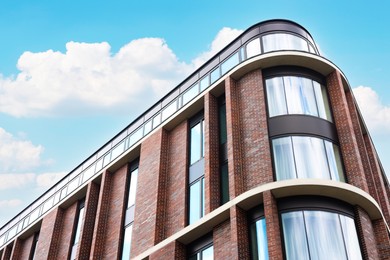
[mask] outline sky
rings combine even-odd
[[[292,20],[302,25],[310,32],[324,56],[337,65],[344,73],[348,79],[386,172],[390,177],[390,84],[387,78],[390,73],[390,17],[388,13],[390,5],[387,1],[340,1],[330,4],[330,1],[230,1],[157,1],[45,0],[0,0],[0,227],[92,154],[214,54],[251,25],[265,20],[279,18]]]

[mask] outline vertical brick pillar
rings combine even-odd
[[[355,210],[355,220],[358,234],[362,251],[363,258],[369,260],[379,259],[379,257],[377,249],[377,245],[375,235],[375,231],[373,227],[372,223],[367,213],[363,209],[356,205]]]
[[[213,239],[214,255],[214,259],[230,259],[230,258],[232,254],[232,250],[233,248],[231,242],[231,229],[230,222],[231,221],[227,220],[213,228]]]
[[[89,259],[90,252],[95,222],[97,207],[99,196],[99,192],[100,186],[94,182],[90,182],[88,185],[86,197],[85,202],[85,210],[82,229],[81,229],[79,245],[77,251],[76,259],[82,260],[85,259]]]
[[[4,250],[1,260],[9,260],[11,256],[13,245],[12,243],[8,245],[4,248],[3,252]]]
[[[263,192],[263,198],[264,212],[266,223],[267,241],[268,245],[269,257],[271,259],[283,259],[281,235],[279,216],[277,207],[277,203],[270,190]]]
[[[71,253],[73,233],[75,229],[76,221],[76,215],[78,208],[79,203],[75,201],[75,203],[66,209],[62,209],[62,216],[61,225],[58,232],[58,244],[54,259],[67,259]],[[41,232],[40,234],[38,244],[40,243],[41,239],[45,239],[45,237]]]
[[[229,178],[229,195],[231,200],[245,191],[244,182],[244,173],[242,172],[242,168],[243,160],[242,162],[241,139],[240,132],[241,130],[239,104],[239,95],[236,82],[231,77],[227,77],[225,81],[226,109],[227,137],[228,162]]]
[[[390,225],[390,211],[389,194],[387,193],[386,186],[382,172],[378,161],[376,152],[372,142],[368,134],[364,135],[364,141],[366,146],[369,159],[370,163],[371,161],[372,175],[373,180],[375,183],[376,191],[378,194],[377,200],[381,206],[382,211],[385,217],[386,222]]]
[[[107,171],[103,173],[102,181],[99,196],[99,200],[97,208],[97,214],[95,222],[95,228],[92,241],[92,245],[90,259],[118,259],[121,253],[120,251],[122,246],[124,228],[123,223],[125,209],[126,188],[128,180],[128,165],[125,164],[115,172],[111,173]]]
[[[164,219],[164,239],[178,232],[186,226],[187,220],[187,209],[186,204],[187,200],[188,166],[188,121],[186,120],[170,131],[169,136],[168,160],[167,181],[167,187],[166,189],[167,199],[165,211],[166,213],[166,219]]]
[[[333,112],[335,124],[337,129],[339,140],[348,182],[353,185],[367,192],[368,192],[368,186],[366,180],[362,163],[362,159],[359,152],[359,145],[358,145],[354,130],[354,123],[352,122],[351,113],[349,110],[346,96],[339,71],[336,70],[327,76],[327,86]]]
[[[61,227],[62,222],[63,212],[61,208],[58,207],[53,210],[47,215],[43,218],[40,233],[40,238],[38,241],[36,251],[36,256],[35,254],[36,259],[56,259],[56,253],[58,249]]]
[[[177,241],[173,241],[161,249],[155,252],[150,255],[149,260],[160,260],[165,259],[186,260],[186,249],[184,245]]]
[[[21,238],[17,237],[14,242],[13,244],[12,251],[10,257],[11,260],[16,259],[18,259],[20,255],[23,244],[23,240]]]
[[[165,176],[167,160],[166,152],[168,147],[167,140],[168,140],[166,131],[161,128],[144,141],[141,147],[138,182],[138,186],[143,188],[137,190],[135,208],[135,215],[133,229],[131,251],[132,256],[136,256],[153,246],[163,238],[165,213],[166,197],[166,176]]]
[[[262,70],[254,70],[241,78],[238,82],[237,92],[239,93],[240,113],[240,133],[242,152],[242,170],[244,173],[245,189],[249,190],[262,184],[272,182],[273,178],[271,156],[268,132],[268,128],[265,97],[265,93],[263,83]]]
[[[20,245],[19,250],[15,245],[11,259],[12,260],[20,260],[29,259],[31,252],[34,239],[34,234],[23,240],[22,240],[18,238],[16,239],[15,243],[20,243]]]
[[[250,259],[249,244],[249,240],[248,223],[246,213],[245,211],[237,206],[230,207],[230,224],[231,234],[230,238],[231,242],[231,257],[228,259],[235,260],[243,260]]]
[[[389,234],[387,230],[387,228],[383,219],[380,219],[373,221],[374,232],[375,234],[377,244],[378,252],[381,260],[382,259],[390,259],[390,241]]]
[[[212,95],[209,92],[205,94],[205,107],[204,111],[205,123],[205,213],[207,214],[220,206],[220,188],[219,157],[219,138],[218,115],[218,102],[217,98]]]

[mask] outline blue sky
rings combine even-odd
[[[354,91],[386,171],[390,175],[390,84],[387,77],[390,73],[390,18],[388,1],[341,1],[331,4],[327,1],[157,1],[96,1],[2,0],[0,6],[0,226],[30,203],[59,178],[74,168],[117,133],[220,48],[248,27],[263,20],[280,18],[294,20],[309,30],[325,56],[337,65],[346,75]]]

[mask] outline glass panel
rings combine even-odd
[[[95,172],[97,172],[101,170],[103,166],[103,158],[100,158],[96,163],[96,167]]]
[[[224,163],[221,167],[221,204],[223,204],[229,201],[229,184],[228,167],[228,163]]]
[[[345,182],[344,174],[342,168],[341,164],[341,160],[338,147],[332,143],[328,141],[324,141],[326,149],[327,157],[329,165],[331,177],[332,180],[335,180]]]
[[[67,186],[65,187],[61,190],[61,197],[60,195],[61,200],[66,197],[67,193]]]
[[[142,138],[142,127],[139,128],[131,134],[129,142],[129,147],[130,147],[137,142]]]
[[[355,224],[353,219],[345,216],[343,215],[339,215],[340,220],[343,233],[346,250],[348,255],[348,259],[353,260],[358,260],[362,259],[361,251],[360,248],[356,229]]]
[[[18,226],[15,226],[9,230],[7,239],[9,240],[15,236],[16,235],[17,227]]]
[[[131,248],[132,230],[132,225],[130,225],[125,228],[124,240],[123,244],[122,259],[122,260],[126,260],[130,259]]]
[[[252,237],[251,238],[253,244],[252,245],[252,259],[255,260],[267,260],[269,259],[268,250],[267,240],[266,229],[266,222],[264,218],[262,218],[252,225],[251,230]]]
[[[214,82],[220,78],[220,75],[219,68],[218,66],[215,70],[210,73],[210,82],[211,80],[210,84],[214,83]]]
[[[153,119],[153,129],[157,127],[161,122],[161,115],[160,113],[156,115]]]
[[[187,103],[198,95],[199,91],[199,85],[197,84],[195,84],[184,93],[182,98],[183,100],[183,105]]]
[[[163,109],[162,114],[162,121],[164,121],[174,113],[176,112],[177,108],[177,100],[176,100]]]
[[[249,58],[257,55],[261,53],[260,42],[259,38],[256,38],[247,44],[246,49],[247,58]]]
[[[5,241],[5,235],[4,235],[0,237],[0,245],[3,245]]]
[[[305,228],[303,216],[303,212],[290,212],[282,214],[282,221],[284,241],[286,256],[286,260],[305,260],[305,259],[309,260],[309,253],[305,231]]]
[[[312,83],[312,81],[308,79],[295,77],[283,77],[285,88],[285,92],[287,99],[288,114],[304,114],[309,115],[318,116],[317,108]]]
[[[202,91],[206,89],[209,85],[209,79],[208,74],[207,76],[203,78],[200,82],[200,91]]]
[[[283,78],[281,77],[275,77],[277,78],[267,79],[266,82],[267,99],[268,103],[269,115],[270,117],[274,116],[287,114],[287,109],[285,93],[284,89]]]
[[[239,55],[237,51],[236,53],[222,63],[221,66],[222,75],[226,73],[234,67],[239,63]]]
[[[214,259],[213,254],[214,256],[213,251],[213,246],[208,247],[207,249],[203,250],[201,254],[202,254],[202,258],[200,259],[205,260],[212,260]]]
[[[111,155],[112,160],[119,156],[119,155],[123,153],[125,146],[125,141],[123,141],[120,143],[112,150]]]
[[[148,134],[152,129],[152,120],[149,120],[149,121],[145,123],[144,128],[144,135]]]
[[[83,223],[84,211],[84,205],[81,209],[80,207],[79,214],[77,224],[77,226],[75,234],[74,245],[78,243],[79,242],[81,229]]]
[[[87,181],[89,179],[93,176],[95,172],[94,167],[95,169],[95,165],[94,164],[86,170],[84,171],[83,176],[83,182]]]
[[[309,52],[316,54],[316,52],[312,45],[310,43],[309,45]]]
[[[344,246],[338,215],[333,213],[321,211],[304,211],[305,221],[307,234],[310,253],[311,259],[327,260],[330,259],[347,259],[347,257]]]
[[[201,218],[201,181],[199,180],[190,186],[189,205],[189,224],[193,223],[197,220]]]
[[[138,168],[131,172],[130,181],[129,193],[128,198],[128,203],[127,207],[129,208],[131,206],[135,204],[135,198],[137,186],[138,174]]]
[[[67,194],[69,194],[73,191],[78,187],[79,178],[78,177],[74,179],[74,180],[70,182],[68,186],[68,190]]]
[[[54,200],[54,196],[53,196],[45,202],[43,206],[43,213],[44,213],[50,209],[53,205]]]
[[[40,208],[38,208],[32,212],[29,219],[30,220],[29,223],[31,223],[36,220],[39,216],[39,214]]]
[[[326,88],[318,83],[318,82],[313,81],[314,90],[317,102],[318,109],[319,113],[319,116],[322,118],[332,122],[332,119],[330,111],[329,103],[326,91]]]
[[[107,165],[108,165],[111,160],[111,153],[109,152],[104,156],[104,160],[103,167]]]
[[[311,137],[307,137],[293,136],[292,139],[298,178],[311,178],[326,179],[330,179],[329,170],[326,158],[325,149],[324,144],[322,139],[315,138]]]
[[[223,144],[227,142],[227,133],[226,114],[226,107],[225,103],[219,106],[219,136],[220,144]]]
[[[277,34],[269,34],[262,37],[264,52],[267,52],[281,50],[291,50],[308,51],[308,46],[307,42],[303,39],[297,36],[291,34],[279,33]]]
[[[272,140],[274,160],[276,178],[278,180],[292,179],[297,178],[295,168],[294,157],[292,145],[291,137],[283,137],[285,138],[280,138]]]
[[[191,128],[191,145],[190,143],[191,148],[190,153],[190,163],[191,165],[197,161],[201,158],[201,138],[202,140],[201,133],[201,123],[199,122],[198,124]]]

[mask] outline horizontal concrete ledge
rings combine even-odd
[[[176,240],[184,244],[188,244],[197,238],[208,233],[217,225],[230,218],[230,208],[236,205],[243,209],[248,210],[263,203],[263,192],[270,190],[277,199],[280,198],[305,195],[310,196],[322,196],[337,199],[345,202],[353,206],[359,206],[365,210],[373,221],[384,217],[377,202],[369,194],[358,188],[349,184],[330,180],[310,179],[292,179],[264,184],[248,191],[240,195],[206,215],[196,222],[188,226],[171,236],[134,258],[138,260],[144,259],[153,253],[163,248]]]

